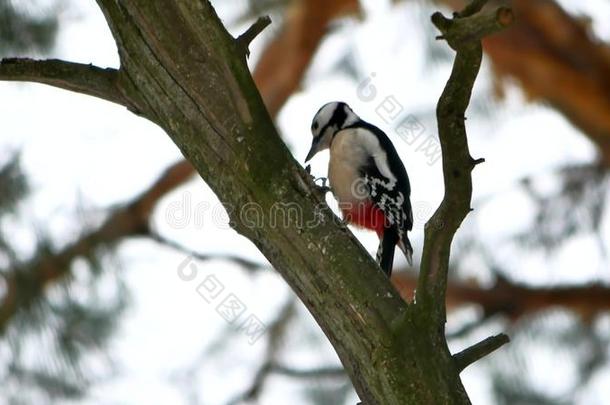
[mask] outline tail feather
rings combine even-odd
[[[407,232],[405,232],[398,242],[398,245],[400,249],[401,249],[405,256],[409,265],[411,266],[413,264],[412,259],[413,253],[413,249],[409,239],[406,233]]]
[[[392,229],[388,228],[384,233],[380,242],[377,254],[377,260],[384,273],[389,277],[391,276],[393,264],[395,249],[396,245],[399,241],[399,237],[397,233]]]

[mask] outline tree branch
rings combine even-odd
[[[271,366],[270,372],[273,373],[295,378],[347,378],[347,375],[345,371],[342,367],[325,367],[309,369],[296,369],[277,364]]]
[[[147,234],[153,241],[183,253],[200,261],[207,261],[220,260],[233,263],[248,271],[253,271],[267,269],[272,269],[268,263],[262,263],[244,258],[236,255],[224,254],[205,254],[195,251],[184,246],[177,242],[167,238],[150,230]]]
[[[453,356],[457,370],[461,373],[468,366],[496,350],[505,344],[507,344],[510,340],[508,336],[504,334],[500,334],[489,337],[478,343],[458,353]]]
[[[52,60],[36,60],[25,58],[8,58],[0,60],[0,80],[15,81],[25,81],[36,82],[100,98],[125,106],[129,106],[128,102],[121,93],[117,85],[118,73],[116,69],[109,68],[103,69],[96,66],[51,59]]]
[[[551,287],[533,287],[503,279],[498,279],[495,285],[489,288],[458,281],[449,282],[447,286],[446,303],[448,311],[458,309],[465,305],[479,305],[485,314],[498,314],[506,317],[511,321],[516,321],[523,316],[555,308],[562,308],[572,312],[587,320],[591,319],[599,313],[610,311],[610,287],[602,284],[557,286]],[[406,301],[412,301],[417,284],[417,279],[415,275],[399,271],[392,278],[393,283]]]
[[[437,105],[437,116],[443,161],[443,171],[445,194],[440,206],[426,225],[424,245],[416,301],[431,317],[433,325],[442,325],[440,331],[434,327],[440,338],[443,334],[445,319],[445,300],[450,249],[453,237],[459,226],[470,210],[472,191],[471,171],[480,160],[474,160],[469,154],[465,124],[465,113],[470,100],[473,85],[479,70],[482,56],[481,37],[496,32],[512,22],[512,13],[509,9],[499,8],[495,13],[462,17],[457,13],[453,19],[447,19],[439,13],[433,14],[432,21],[441,32],[442,36],[457,53],[451,74]],[[479,10],[485,2],[474,1],[470,6]],[[468,16],[471,11],[467,8],[463,13]]]

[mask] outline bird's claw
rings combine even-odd
[[[325,194],[331,191],[331,188],[326,186],[316,186],[317,189],[320,193]]]
[[[314,179],[314,183],[320,181],[322,182],[322,186],[320,187],[326,187],[326,184],[328,180],[326,177],[319,177]]]
[[[330,191],[331,191],[331,188],[327,186],[327,181],[329,180],[325,177],[314,178],[314,182],[317,188],[320,193],[325,194]],[[317,184],[318,181],[321,181],[322,184],[320,185]]]

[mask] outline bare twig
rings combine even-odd
[[[509,342],[509,337],[504,334],[500,334],[486,338],[480,342],[458,353],[453,356],[457,370],[460,372],[473,363],[496,350],[505,344]]]
[[[117,87],[118,71],[109,67],[105,69],[95,66],[52,59],[50,60],[36,60],[25,58],[7,58],[0,61],[0,80],[15,81],[28,81],[41,83],[68,90],[104,99],[125,106],[129,104]]]
[[[342,367],[325,367],[309,369],[297,369],[279,365],[272,365],[270,372],[281,375],[296,378],[346,378],[348,377],[345,371]]]
[[[167,238],[153,231],[149,231],[147,235],[154,241],[188,255],[200,261],[207,261],[220,260],[233,263],[248,271],[253,271],[267,269],[271,269],[269,264],[262,263],[234,255],[224,254],[204,254],[188,248],[173,240]]]
[[[263,16],[265,17],[260,17],[242,34],[236,39],[237,44],[243,51],[247,58],[250,54],[249,47],[250,43],[270,24],[271,24],[271,20],[269,16]]]

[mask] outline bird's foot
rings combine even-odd
[[[322,177],[316,178],[312,175],[311,174],[311,165],[306,165],[305,170],[311,177],[313,181],[317,191],[322,195],[324,195],[328,192],[332,190],[327,185],[328,180],[326,177]],[[322,185],[318,185],[318,181],[321,181]]]
[[[328,179],[325,177],[314,178],[314,182],[316,185],[317,189],[320,193],[325,194],[330,191],[331,191],[331,188],[327,186]],[[322,185],[318,185],[318,181],[320,181]]]

